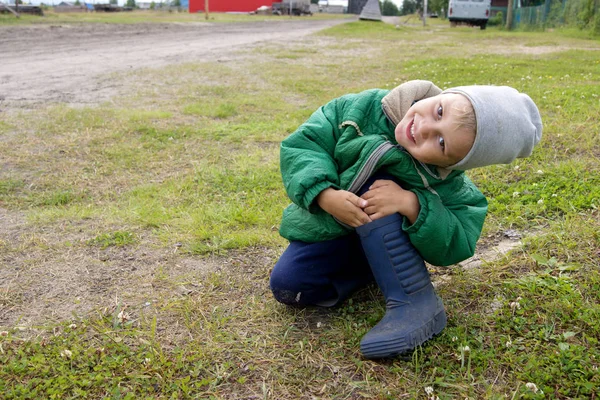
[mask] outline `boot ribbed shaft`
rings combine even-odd
[[[423,259],[411,243],[407,235],[402,229],[402,216],[394,214],[356,228],[374,276],[386,300],[386,314],[378,324],[364,336],[361,342],[361,351],[366,358],[376,358],[391,357],[414,349],[442,331],[446,324],[446,316],[442,300],[436,295]]]
[[[398,231],[384,235],[384,243],[392,266],[400,283],[404,290],[405,294],[409,295],[422,289],[431,284],[428,272],[424,265],[423,260],[412,244],[407,240],[405,232]]]

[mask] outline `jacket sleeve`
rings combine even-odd
[[[439,266],[448,266],[462,261],[474,255],[476,244],[479,238],[487,212],[487,201],[485,197],[467,177],[462,175],[463,183],[459,190],[447,198],[443,199],[436,194],[428,191],[419,189],[413,191],[418,197],[420,204],[420,212],[416,221],[412,225],[405,219],[403,230],[407,232],[412,243],[428,263]]]
[[[344,101],[343,98],[338,98],[321,107],[311,115],[309,119],[287,138],[282,143],[280,149],[280,166],[283,182],[289,198],[300,207],[314,213],[317,206],[313,201],[319,193],[328,187],[339,188],[339,180],[338,167],[334,159],[335,147],[340,134],[338,116],[342,111]]]

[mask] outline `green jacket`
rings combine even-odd
[[[279,233],[289,240],[316,242],[333,239],[350,233],[353,228],[341,224],[317,205],[315,198],[320,192],[329,187],[357,192],[364,182],[376,171],[382,171],[397,177],[404,189],[414,192],[418,197],[420,204],[420,214],[413,225],[406,218],[402,229],[408,234],[411,241],[426,261],[435,265],[451,265],[473,256],[487,212],[487,201],[483,195],[462,171],[453,171],[443,179],[437,175],[435,167],[422,164],[397,144],[394,135],[395,126],[384,113],[381,101],[390,91],[375,89],[340,97],[319,108],[316,112],[281,144],[280,165],[286,191],[293,203],[284,210]]]

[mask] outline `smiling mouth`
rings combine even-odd
[[[415,143],[416,143],[415,137],[414,134],[414,118],[409,124],[406,131],[406,135],[408,139]]]

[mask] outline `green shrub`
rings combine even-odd
[[[491,18],[489,18],[488,23],[489,26],[499,26],[503,25],[504,21],[503,13],[500,10],[498,13]]]

